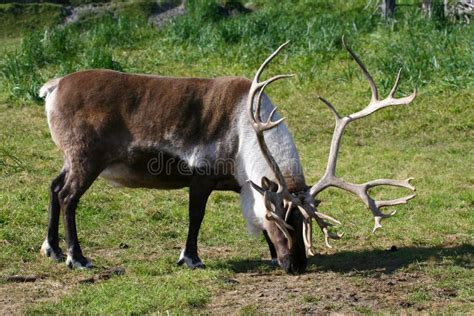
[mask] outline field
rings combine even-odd
[[[73,314],[213,313],[217,314],[308,313],[374,313],[425,312],[454,314],[474,312],[474,189],[473,129],[474,115],[474,31],[472,25],[445,20],[438,11],[430,20],[423,16],[414,1],[401,1],[395,17],[385,22],[375,12],[373,1],[286,1],[275,7],[270,0],[243,1],[245,8],[236,1],[190,1],[186,13],[157,29],[147,23],[147,15],[165,10],[164,1],[152,6],[148,2],[116,3],[105,15],[84,17],[66,26],[60,25],[62,11],[56,7],[16,9],[1,7],[0,97],[0,314]],[[85,271],[71,270],[40,256],[39,250],[46,233],[49,183],[62,167],[62,156],[51,140],[38,90],[47,79],[90,67],[177,76],[216,77],[230,74],[251,78],[265,57],[287,39],[292,44],[271,64],[264,76],[294,72],[297,77],[269,86],[268,93],[285,118],[301,155],[308,185],[316,182],[324,172],[334,122],[332,115],[317,97],[325,96],[345,115],[365,107],[370,100],[369,86],[341,44],[342,34],[365,63],[384,95],[388,94],[398,69],[403,68],[399,95],[406,95],[416,87],[419,94],[411,106],[388,108],[349,126],[343,138],[337,173],[346,180],[362,182],[377,178],[414,178],[418,196],[406,205],[396,207],[397,215],[383,222],[383,227],[372,236],[373,216],[358,199],[346,192],[330,190],[322,195],[320,210],[341,220],[344,238],[325,248],[320,231],[315,231],[316,256],[311,259],[307,273],[293,277],[270,265],[270,256],[263,236],[248,236],[236,194],[216,192],[211,195],[200,236],[200,255],[207,269],[191,270],[175,265],[187,234],[187,190],[166,191],[114,188],[100,178],[82,198],[77,215],[79,236],[84,254],[92,260],[96,268]],[[402,189],[383,189],[373,192],[377,197],[394,198],[407,194]],[[47,15],[53,24],[30,20],[31,11]],[[17,282],[23,278],[34,282]]]

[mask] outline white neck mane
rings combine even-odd
[[[238,127],[240,140],[237,165],[236,169],[237,173],[236,177],[242,188],[240,195],[242,212],[247,221],[247,227],[250,233],[260,233],[263,227],[265,212],[265,207],[261,195],[253,190],[247,182],[249,179],[258,184],[264,176],[272,180],[276,180],[258,145],[256,134],[248,117],[248,111],[245,107],[245,101],[242,101],[240,108],[242,112],[239,116]],[[284,176],[292,179],[301,186],[305,184],[303,171],[297,150],[292,138],[287,128],[284,124],[280,124],[275,128],[270,130],[265,133],[265,139],[268,146],[280,168]],[[266,120],[268,116],[274,107],[267,96],[262,97],[261,112],[263,120]],[[281,117],[276,112],[273,119],[275,121]]]

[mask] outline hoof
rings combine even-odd
[[[57,262],[64,261],[64,255],[61,249],[58,246],[56,249],[52,248],[49,243],[46,239],[41,246],[40,254],[46,257],[48,257]]]
[[[205,268],[205,266],[197,255],[193,256],[189,256],[185,254],[185,250],[183,249],[177,262],[177,265],[180,266],[186,263],[187,267],[191,269],[201,268],[201,269]]]
[[[275,267],[279,267],[280,265],[277,258],[272,258],[271,261],[271,266]]]
[[[67,256],[66,265],[71,269],[77,268],[80,269],[89,269],[93,267],[93,264],[88,260],[84,257],[77,258],[75,259],[70,255]]]

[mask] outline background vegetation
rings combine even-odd
[[[473,309],[472,239],[474,235],[473,204],[473,56],[474,33],[471,25],[446,21],[439,13],[431,19],[424,18],[414,1],[401,1],[395,17],[388,21],[381,20],[371,1],[283,1],[277,6],[270,0],[228,1],[189,1],[187,12],[158,30],[149,24],[148,16],[163,9],[164,1],[152,5],[148,2],[115,3],[106,14],[81,17],[77,22],[65,25],[61,22],[67,13],[60,5],[0,5],[0,24],[2,47],[0,62],[0,266],[1,276],[33,274],[42,277],[30,288],[0,280],[0,289],[7,307],[23,312],[96,313],[204,310],[215,305],[222,293],[243,290],[231,281],[252,273],[269,274],[277,289],[279,280],[292,283],[260,258],[269,258],[264,241],[247,236],[236,194],[213,193],[200,239],[201,255],[208,268],[203,271],[190,271],[173,265],[185,240],[187,224],[187,191],[162,191],[114,189],[101,180],[97,181],[81,201],[78,217],[79,232],[84,251],[98,268],[92,271],[72,271],[38,256],[46,228],[49,182],[61,168],[61,155],[51,142],[37,89],[48,79],[82,69],[101,68],[168,75],[213,77],[224,75],[252,76],[265,57],[284,41],[291,40],[291,46],[269,67],[268,74],[294,72],[298,77],[269,88],[269,94],[287,120],[302,157],[308,183],[314,183],[324,170],[333,124],[331,114],[316,100],[318,95],[325,96],[345,114],[364,107],[369,100],[368,85],[340,45],[343,34],[366,63],[384,94],[389,91],[398,68],[403,68],[400,95],[418,87],[419,95],[412,106],[386,110],[349,127],[343,141],[338,173],[350,181],[363,181],[379,177],[414,177],[419,196],[406,206],[398,207],[399,214],[385,222],[378,236],[371,236],[372,218],[363,205],[346,193],[332,190],[323,196],[322,210],[342,220],[346,237],[335,244],[335,250],[327,250],[318,242],[318,252],[324,254],[311,262],[309,275],[313,279],[300,286],[311,291],[319,287],[318,278],[335,277],[334,282],[374,282],[379,272],[390,277],[405,273],[419,274],[423,282],[399,288],[399,298],[393,302],[375,295],[375,303],[337,304],[338,299],[319,295],[293,295],[282,290],[289,309],[296,312],[315,311],[354,311],[363,312],[434,309],[441,312],[466,312]],[[125,267],[126,275],[91,284],[77,282],[118,264]],[[268,311],[269,303],[241,302],[242,313]],[[405,192],[380,189],[376,195],[399,196]],[[382,251],[396,244],[399,251],[391,253]]]

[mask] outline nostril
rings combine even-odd
[[[285,270],[285,272],[292,275],[297,274],[294,265],[290,264]]]
[[[303,267],[297,264],[294,260],[294,259],[288,256],[286,257],[284,257],[281,261],[281,266],[285,271],[286,273],[291,274],[299,274],[303,272],[304,272],[305,268],[303,265]]]
[[[301,274],[305,272],[306,270],[306,261],[301,262],[297,261],[293,258],[290,256],[285,256],[280,260],[280,264],[286,273],[294,275],[295,274]]]
[[[305,273],[306,269],[306,264],[299,266],[297,273],[297,274],[301,274]]]
[[[298,270],[294,263],[292,263],[291,265],[290,263],[290,268],[288,272],[288,273],[293,274],[297,274],[298,272]]]

